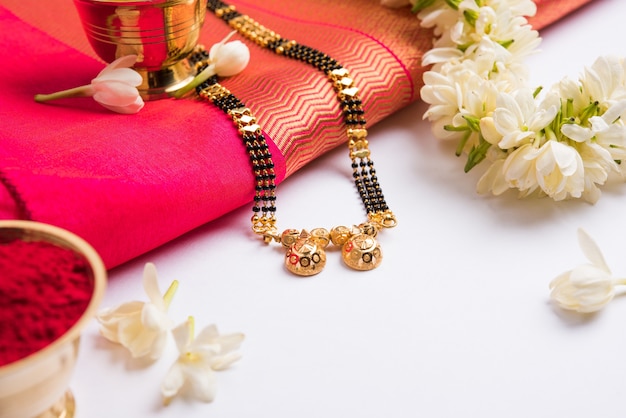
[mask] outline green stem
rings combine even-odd
[[[184,96],[189,92],[204,82],[210,77],[216,74],[215,71],[215,66],[211,64],[200,73],[189,83],[181,88],[173,92],[172,96],[178,99],[182,98]]]
[[[464,170],[467,173],[474,167],[481,162],[486,158],[486,153],[492,145],[481,136],[483,135],[479,135],[479,146],[473,147],[469,153],[468,158]]]
[[[580,119],[581,125],[586,125],[588,121],[592,116],[596,116],[598,112],[598,107],[599,103],[596,101],[591,103],[584,109],[583,110]]]
[[[450,7],[454,10],[458,10],[460,4],[462,0],[445,0],[445,1],[448,5]]]
[[[85,97],[92,97],[93,93],[91,85],[85,85],[83,86],[77,87],[53,93],[49,94],[38,94],[34,96],[34,100],[40,103],[64,98]]]
[[[552,127],[548,126],[545,127],[547,128],[544,128],[545,135],[548,141],[549,140],[558,140],[557,136],[555,132]]]
[[[458,157],[462,154],[466,144],[472,132],[471,130],[466,130],[466,132],[463,136],[461,140],[459,142],[455,151],[455,155]]]
[[[467,121],[467,125],[472,131],[476,132],[480,132],[480,120],[479,118],[467,115],[463,115],[463,119]]]

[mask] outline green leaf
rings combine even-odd
[[[413,6],[411,12],[416,13],[432,5],[435,1],[436,0],[418,0]]]

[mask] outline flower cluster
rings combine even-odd
[[[201,330],[198,336],[194,337],[194,320],[191,316],[182,324],[172,329],[173,322],[168,315],[168,309],[179,283],[174,280],[163,297],[159,291],[156,267],[151,263],[147,263],[144,268],[143,283],[149,302],[135,301],[124,303],[117,307],[102,309],[96,317],[101,326],[101,335],[110,341],[121,345],[127,349],[133,358],[143,358],[153,361],[160,357],[166,345],[168,333],[172,333],[180,353],[179,357],[171,367],[161,386],[164,403],[168,405],[172,398],[186,387],[191,397],[210,403],[214,399],[216,390],[216,371],[223,370],[239,359],[240,355],[234,352],[240,345],[244,338],[243,334],[239,333],[220,335],[215,325],[210,325]]]
[[[557,277],[550,283],[551,295],[552,300],[561,308],[582,313],[590,313],[600,310],[615,297],[615,287],[619,285],[626,285],[626,279],[614,278],[598,246],[594,241],[583,229],[578,229],[578,242],[589,263],[580,265],[571,270],[565,272]]]
[[[626,112],[626,65],[623,59],[611,56],[599,58],[576,79],[566,78],[549,88],[530,88],[524,58],[535,51],[540,42],[539,34],[527,23],[526,16],[533,16],[537,8],[532,0],[411,0],[423,27],[432,28],[435,38],[433,48],[424,55],[422,64],[433,66],[425,74],[421,97],[430,106],[423,117],[432,122],[432,131],[437,138],[457,141],[456,155],[467,155],[466,172],[481,163],[488,165],[477,186],[478,192],[499,195],[510,189],[518,189],[520,197],[548,195],[555,200],[578,198],[594,203],[600,196],[599,186],[604,184],[612,174],[625,175],[626,171],[621,162],[626,155],[626,125],[622,117]],[[401,0],[383,0],[387,5],[398,6]]]

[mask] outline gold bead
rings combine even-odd
[[[330,241],[330,234],[328,230],[324,228],[316,228],[311,230],[310,235],[311,233],[311,239],[315,241],[317,244],[323,248],[325,248],[329,245]]]
[[[291,247],[295,242],[300,234],[300,233],[301,232],[296,229],[286,229],[286,230],[282,232],[281,236],[280,241],[283,246],[287,248]]]
[[[341,246],[345,244],[348,240],[352,234],[350,228],[343,226],[338,226],[331,229],[330,233],[330,237],[331,241],[334,245]]]
[[[367,222],[359,225],[358,227],[363,234],[368,235],[374,237],[376,237],[378,230],[374,224],[369,222]]]

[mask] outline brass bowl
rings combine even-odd
[[[83,28],[92,47],[99,57],[109,63],[122,56],[137,55],[138,60],[134,67],[144,79],[138,90],[144,99],[150,100],[168,97],[171,92],[189,83],[195,75],[195,70],[187,59],[197,44],[206,13],[207,0],[74,0]]]
[[[90,271],[88,278],[92,280],[93,289],[89,303],[77,322],[62,335],[42,349],[18,360],[0,367],[0,418],[71,418],[74,414],[74,399],[68,385],[76,363],[79,345],[80,333],[94,317],[105,291],[107,276],[103,262],[95,250],[83,239],[68,231],[51,225],[29,221],[11,221],[0,221],[0,243],[16,240],[31,241],[45,241],[73,251],[85,258]]]

